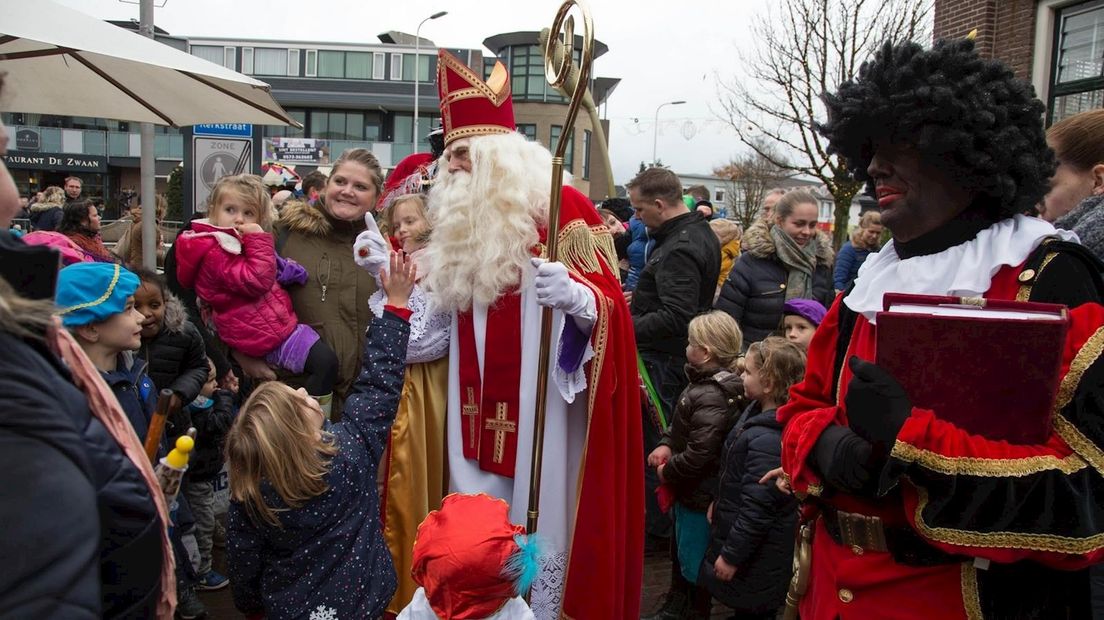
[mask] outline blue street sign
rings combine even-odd
[[[193,126],[193,134],[198,135],[224,137],[251,137],[253,132],[253,128],[252,124],[237,123],[227,123],[225,124],[198,124]]]

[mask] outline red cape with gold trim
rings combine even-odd
[[[559,258],[568,268],[573,279],[587,286],[595,294],[597,315],[590,339],[596,356],[586,365],[589,425],[580,476],[575,525],[570,545],[562,614],[569,619],[639,618],[643,555],[644,498],[642,436],[635,338],[630,314],[621,289],[612,237],[591,202],[573,187],[563,187],[559,237]]]

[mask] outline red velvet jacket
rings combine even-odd
[[[192,230],[184,231],[176,241],[177,275],[182,286],[194,289],[198,297],[211,306],[217,334],[228,346],[254,357],[264,357],[287,339],[298,323],[287,292],[277,282],[277,264],[273,236],[267,233],[238,234],[235,229],[216,227],[205,221],[193,222]]]
[[[1018,581],[1005,579],[1015,571],[1050,575],[1059,582],[1073,580],[1051,569],[1074,570],[1104,560],[1104,403],[1101,378],[1104,373],[1104,306],[1084,302],[1071,310],[1071,325],[1064,353],[1061,384],[1051,438],[1042,445],[1014,445],[973,435],[937,418],[932,411],[915,408],[901,429],[882,476],[878,497],[857,497],[827,489],[809,459],[814,445],[828,424],[848,424],[844,403],[851,374],[845,363],[838,381],[833,379],[842,297],[838,297],[810,344],[806,379],[792,389],[789,402],[779,410],[779,420],[784,423],[782,462],[799,497],[818,496],[805,505],[808,518],[820,502],[844,511],[880,516],[889,527],[910,527],[928,544],[959,559],[927,567],[897,562],[892,555],[837,545],[819,521],[814,536],[811,582],[801,606],[801,618],[971,618],[993,613],[994,596],[1031,617],[1049,617],[1062,602],[1047,598],[1046,592],[1029,592],[1009,584],[1021,583],[1033,590],[1048,588],[1039,577]],[[874,361],[877,328],[859,315],[854,326],[846,355]],[[987,299],[1015,299],[1020,291],[1020,266],[1004,268],[994,276]],[[1044,287],[1048,294],[1028,294],[1032,301],[1053,301],[1073,306],[1080,302],[1053,298],[1065,285],[1059,281]],[[1093,276],[1052,267],[1051,279],[1071,278],[1068,288],[1076,287],[1076,278]],[[993,563],[989,570],[976,570],[972,558],[983,558]]]

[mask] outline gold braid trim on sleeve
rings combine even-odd
[[[1101,327],[1090,337],[1077,353],[1059,387],[1055,405],[1055,411],[1053,421],[1055,432],[1081,457],[1090,464],[1100,473],[1104,475],[1104,452],[1091,440],[1062,415],[1062,410],[1071,402],[1083,376],[1087,369],[1097,362],[1104,351],[1104,327]]]
[[[977,577],[977,570],[972,561],[968,561],[961,564],[961,585],[963,605],[968,620],[984,620],[980,600]]]
[[[1087,467],[1087,462],[1075,453],[1062,458],[1051,455],[1045,455],[1006,459],[994,459],[971,457],[953,457],[943,455],[897,440],[890,455],[900,460],[916,464],[933,471],[948,475],[966,475],[982,477],[1022,477],[1050,470],[1058,470],[1067,475],[1072,474]]]
[[[610,316],[612,311],[611,302],[600,289],[583,276],[578,270],[568,263],[568,270],[577,277],[579,282],[588,288],[594,296],[597,316],[591,332],[591,345],[594,352],[593,358],[589,361],[590,367],[587,381],[588,401],[587,409],[588,421],[588,436],[589,434],[589,422],[593,412],[597,389],[608,345]],[[570,320],[565,315],[564,320]],[[565,258],[561,252],[561,259]]]
[[[924,519],[923,512],[929,502],[928,491],[923,487],[915,484],[912,480],[905,477],[918,493],[919,499],[914,516],[917,530],[922,536],[941,543],[966,547],[1020,549],[1069,554],[1085,554],[1101,549],[1104,545],[1104,532],[1083,538],[1068,537],[1051,534],[1011,532],[984,532],[941,527],[931,527]]]

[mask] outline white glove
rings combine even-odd
[[[365,214],[364,218],[367,226],[366,230],[358,235],[353,246],[354,261],[361,267],[365,269],[373,276],[378,276],[381,271],[385,271],[389,263],[390,253],[390,246],[380,232],[372,213],[370,212]]]
[[[537,300],[539,305],[559,310],[573,318],[576,324],[581,330],[589,332],[597,317],[595,300],[592,291],[585,286],[571,279],[565,265],[560,262],[549,262],[540,258],[532,258],[531,262],[537,270],[534,283]]]

